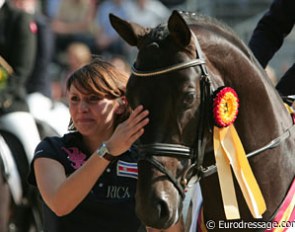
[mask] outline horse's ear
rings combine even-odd
[[[191,32],[187,24],[183,18],[178,11],[174,10],[169,18],[168,23],[168,29],[172,37],[175,41],[177,43],[184,47],[188,45],[190,43],[191,39]]]
[[[145,35],[148,31],[148,29],[141,26],[135,23],[128,22],[112,14],[109,14],[109,16],[110,22],[112,26],[116,31],[126,42],[132,46],[137,46],[139,38]]]

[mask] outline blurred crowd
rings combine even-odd
[[[21,9],[34,16],[38,30],[38,45],[35,67],[42,67],[39,71],[39,77],[27,82],[31,85],[32,92],[38,92],[54,100],[63,101],[65,96],[65,92],[64,85],[69,74],[89,61],[92,55],[101,55],[108,58],[117,66],[129,72],[128,64],[134,59],[135,49],[123,42],[112,28],[109,21],[109,13],[113,13],[121,18],[129,20],[145,26],[153,26],[166,21],[173,7],[186,2],[182,0],[167,1],[153,0],[6,0],[11,2],[16,7]],[[34,85],[38,85],[38,89],[34,90]],[[41,66],[38,61],[43,62]]]
[[[33,70],[29,78],[26,78],[26,90],[29,95],[29,101],[34,102],[44,97],[44,102],[49,99],[55,101],[66,103],[65,98],[65,84],[68,77],[73,71],[89,62],[93,55],[100,55],[108,59],[119,68],[129,73],[129,66],[135,58],[136,48],[130,46],[122,40],[110,25],[109,14],[112,13],[121,18],[149,27],[153,27],[162,22],[166,22],[170,14],[173,9],[183,9],[187,0],[5,0],[12,6],[33,16],[35,24],[30,25],[32,33],[37,35],[37,44],[36,49],[31,49],[31,53],[35,53],[35,61]],[[269,75],[274,77],[273,80],[275,85],[277,81],[274,70],[268,67]],[[40,112],[39,107],[33,107],[39,109],[36,111]]]

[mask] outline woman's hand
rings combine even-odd
[[[144,126],[148,124],[149,120],[147,116],[149,112],[146,110],[144,110],[142,105],[140,105],[133,111],[127,120],[118,125],[110,139],[106,141],[106,145],[111,155],[116,156],[120,155],[129,149],[134,142],[144,133]]]

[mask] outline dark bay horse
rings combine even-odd
[[[138,146],[141,158],[138,164],[139,172],[136,201],[136,210],[139,217],[146,225],[156,228],[165,229],[178,222],[181,217],[185,190],[190,179],[197,176],[200,180],[203,202],[202,209],[204,223],[213,220],[216,224],[215,230],[222,230],[217,223],[221,221],[227,221],[223,204],[219,178],[215,164],[213,131],[216,123],[212,112],[214,96],[218,90],[225,86],[235,90],[238,96],[238,114],[234,124],[258,185],[264,198],[266,208],[261,219],[254,219],[243,196],[240,186],[234,178],[234,183],[240,216],[235,222],[268,222],[273,220],[294,179],[295,171],[295,131],[292,118],[286,109],[281,98],[247,46],[226,26],[214,19],[192,13],[173,11],[167,23],[153,28],[146,28],[134,23],[123,20],[113,15],[109,15],[112,26],[127,43],[138,48],[138,52],[127,87],[127,98],[132,108],[142,103],[149,112],[150,122],[147,126]],[[259,231],[256,229],[243,227],[236,231]],[[234,228],[226,228],[225,231],[234,231]]]

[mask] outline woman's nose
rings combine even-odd
[[[83,100],[82,100],[79,105],[79,110],[83,112],[86,111],[88,111],[89,107],[87,102]]]

